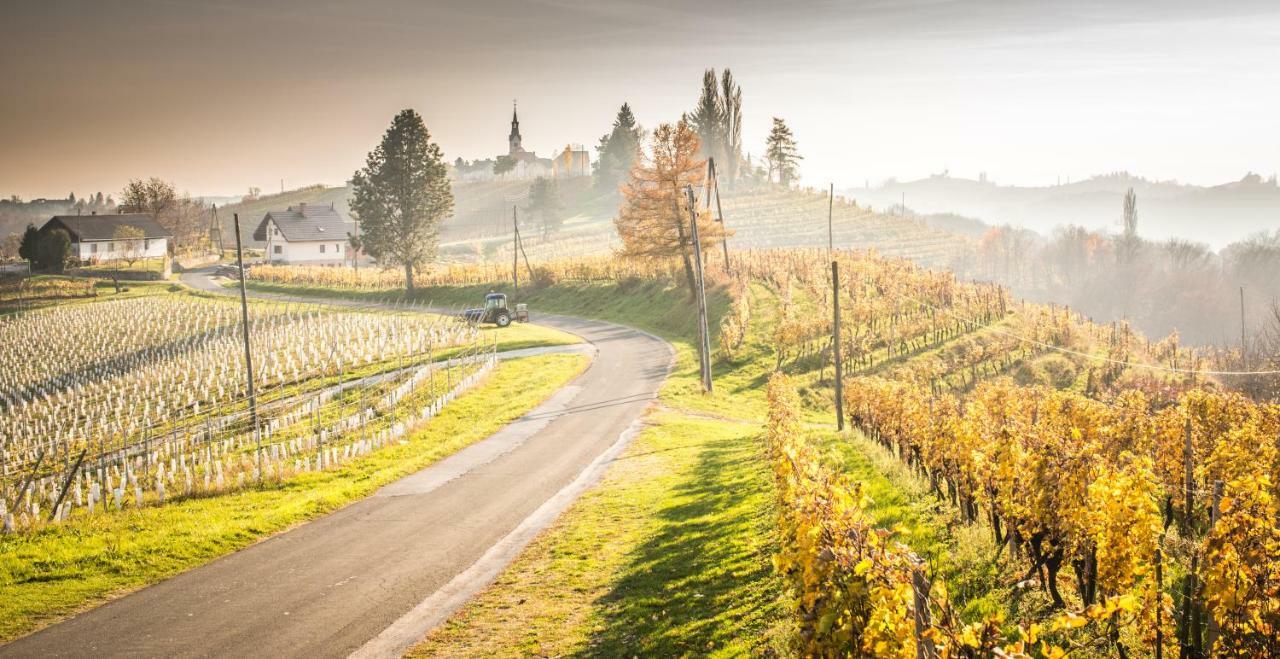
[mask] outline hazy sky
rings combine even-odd
[[[791,123],[803,154],[802,175],[808,184],[851,186],[888,177],[913,178],[945,170],[974,178],[982,170],[999,182],[1035,184],[1123,169],[1151,177],[1213,184],[1280,167],[1280,2],[1183,0],[1055,1],[864,0],[855,2],[470,0],[464,2],[287,0],[143,1],[7,0],[0,9],[0,194],[31,197],[118,191],[129,177],[160,176],[195,194],[241,194],[248,188],[344,182],[378,140],[396,110],[417,108],[449,159],[485,157],[505,151],[512,97],[519,99],[525,146],[545,155],[569,142],[594,145],[622,101],[629,101],[645,126],[673,120],[695,103],[702,69],[730,66],[744,89],[745,143],[758,154],[772,115]]]

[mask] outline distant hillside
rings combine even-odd
[[[977,218],[989,224],[1013,224],[1047,235],[1060,226],[1075,224],[1091,229],[1118,230],[1124,192],[1132,186],[1139,199],[1139,233],[1150,239],[1161,240],[1176,237],[1207,243],[1217,248],[1262,230],[1280,226],[1280,189],[1274,180],[1251,174],[1236,182],[1209,187],[1148,180],[1122,172],[1068,184],[1039,187],[1004,186],[989,182],[941,175],[910,182],[890,182],[878,188],[847,190],[849,195],[878,209],[895,208],[904,202],[909,209],[924,214],[950,213]]]

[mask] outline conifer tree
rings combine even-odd
[[[636,121],[629,104],[623,103],[618,112],[610,132],[600,139],[600,144],[596,147],[598,156],[595,165],[596,185],[599,190],[616,191],[618,186],[627,177],[639,154],[642,131]]]
[[[360,223],[361,248],[376,259],[404,267],[407,290],[414,289],[414,271],[436,256],[439,223],[452,212],[454,200],[441,149],[433,143],[420,115],[410,108],[398,113],[376,149],[368,154],[366,166],[353,175],[351,212]]]
[[[797,162],[803,158],[798,153],[793,134],[781,118],[774,117],[772,129],[766,141],[765,158],[769,164],[768,175],[771,182],[776,172],[778,182],[786,188],[798,173]]]
[[[701,146],[699,154],[703,159],[711,157],[720,162],[724,160],[726,137],[726,112],[725,103],[720,92],[720,85],[714,69],[707,69],[704,74],[700,96],[694,111],[687,116],[688,125],[698,134]]]
[[[742,95],[741,87],[734,81],[731,71],[727,68],[722,72],[721,91],[724,109],[722,133],[724,137],[725,160],[722,164],[717,160],[718,169],[723,171],[723,176],[730,186],[737,180],[742,159],[741,125],[742,119],[741,111]]]

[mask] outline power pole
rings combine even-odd
[[[835,408],[838,431],[844,431],[843,404],[842,368],[841,347],[841,324],[839,294],[839,275],[838,262],[834,258],[831,262],[833,305],[833,349],[835,376]]]
[[[709,211],[712,184],[714,188],[717,217],[717,222],[721,224],[722,228],[722,244],[725,270],[726,274],[731,274],[729,254],[727,247],[727,231],[724,230],[724,219],[722,211],[720,193],[718,183],[718,176],[714,161],[714,158],[708,158],[708,170],[707,199],[706,204]]]
[[[249,319],[247,311],[247,296],[240,227],[237,213],[233,214],[236,242],[237,265],[239,270],[240,292],[242,316],[242,333],[246,370],[250,416],[255,439],[257,467],[260,483],[263,478],[261,440],[258,424],[253,367],[250,345],[249,331]]]
[[[518,276],[519,238],[518,225],[517,206],[513,204],[512,214],[513,222],[513,279],[514,287],[513,302],[516,294],[518,294]]]
[[[699,321],[699,348],[701,379],[704,393],[711,393],[713,389],[709,342],[709,335],[701,250],[697,222],[696,206],[692,185],[686,185],[687,204],[691,221],[691,229],[695,260],[696,292],[698,301]]]
[[[834,188],[834,184],[831,182],[829,192],[829,201],[828,224],[829,257],[833,249],[833,239],[832,220],[833,208]]]
[[[1248,370],[1248,365],[1246,349],[1245,305],[1244,302],[1244,286],[1239,287],[1240,299],[1240,316],[1241,348],[1242,370]]]

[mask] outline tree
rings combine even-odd
[[[529,203],[526,210],[538,216],[542,235],[544,240],[549,238],[551,234],[559,230],[563,222],[563,207],[556,180],[540,177],[535,180],[530,189],[529,196]]]
[[[156,222],[173,233],[175,247],[191,248],[207,240],[208,211],[202,203],[185,195],[179,195],[173,184],[152,176],[146,180],[130,180],[121,194],[118,210],[123,213],[144,213],[152,216]]]
[[[28,224],[22,235],[18,252],[19,257],[28,261],[32,269],[36,268],[36,263],[39,257],[39,244],[41,236],[38,229],[32,224]]]
[[[452,212],[454,201],[441,148],[433,142],[420,115],[410,108],[396,115],[381,142],[367,157],[366,166],[353,175],[352,213],[360,224],[362,249],[375,258],[404,266],[407,290],[414,290],[414,270],[436,256],[439,223]]]
[[[700,97],[694,110],[687,118],[689,125],[698,135],[701,146],[699,154],[702,158],[712,157],[720,162],[724,161],[726,137],[726,109],[724,100],[721,96],[719,83],[714,69],[706,69],[704,73]]]
[[[723,165],[723,172],[731,187],[737,179],[742,156],[741,126],[742,118],[741,113],[742,91],[740,86],[734,81],[731,71],[727,68],[722,72],[721,85],[721,91],[724,109],[722,134],[724,138],[725,161]]]
[[[690,185],[696,190],[702,185],[705,177],[705,161],[697,157],[700,141],[688,124],[683,121],[675,125],[662,124],[653,133],[651,140],[651,154],[636,163],[622,192],[624,199],[615,222],[623,247],[623,255],[631,258],[660,259],[678,257],[682,259],[690,296],[695,295],[696,283],[692,262],[692,241],[685,187]],[[723,234],[722,225],[712,220],[708,212],[698,213],[698,231],[703,250],[712,248]]]
[[[596,149],[598,154],[595,166],[596,187],[601,190],[615,191],[628,175],[639,154],[642,135],[642,129],[638,126],[629,104],[623,103],[616,116],[610,133],[602,136]]]
[[[498,176],[502,176],[514,170],[516,166],[516,160],[508,155],[501,155],[494,162],[493,169],[493,173]]]
[[[8,261],[20,258],[19,254],[23,236],[20,234],[15,233],[5,236],[0,242],[0,261]]]
[[[57,273],[61,273],[70,255],[70,236],[64,229],[55,229],[47,232],[42,232],[36,242],[36,263],[40,268]]]
[[[176,228],[168,214],[178,205],[178,195],[173,185],[155,176],[145,181],[138,179],[130,180],[122,192],[118,209],[123,213],[143,213],[151,215],[157,222],[171,231]]]
[[[145,232],[137,227],[127,226],[119,226],[113,231],[112,240],[119,245],[118,252],[121,260],[125,261],[131,266],[143,257],[146,251]]]
[[[797,163],[803,158],[798,155],[796,144],[792,133],[781,118],[774,117],[772,129],[766,141],[765,157],[769,167],[768,172],[769,180],[773,181],[772,177],[776,172],[780,185],[789,186],[790,182],[797,174]]]

